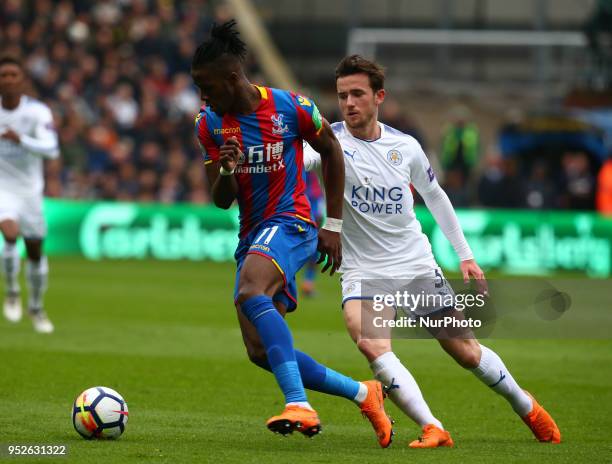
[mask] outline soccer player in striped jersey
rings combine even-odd
[[[201,145],[214,202],[218,207],[226,209],[237,199],[240,213],[240,239],[235,255],[237,269],[234,291],[234,302],[249,357],[255,364],[272,372],[285,398],[285,408],[282,413],[269,419],[266,424],[270,430],[284,434],[296,430],[308,436],[316,435],[321,428],[318,416],[308,402],[304,387],[354,400],[372,423],[381,446],[386,447],[391,443],[392,425],[384,410],[382,385],[377,381],[358,382],[320,364],[306,354],[294,349],[292,337],[283,316],[297,307],[295,274],[317,249],[327,261],[322,270],[336,271],[341,261],[340,235],[344,170],[341,149],[327,122],[323,120],[313,100],[288,91],[252,85],[244,74],[243,63],[246,50],[233,21],[212,27],[211,37],[198,47],[193,59],[191,73],[206,105],[196,118],[196,135]],[[303,139],[321,153],[329,217],[326,227],[317,232],[305,191],[303,160]]]
[[[375,377],[388,386],[389,398],[424,430],[420,438],[410,443],[412,448],[430,448],[453,445],[453,440],[430,410],[414,378],[392,350],[390,329],[364,332],[373,322],[374,313],[372,287],[390,296],[411,286],[407,282],[415,282],[414,294],[425,290],[427,295],[455,296],[434,259],[429,241],[422,231],[413,209],[412,185],[422,197],[437,223],[457,253],[464,281],[475,278],[484,292],[486,285],[483,272],[475,261],[449,199],[438,183],[427,158],[419,144],[414,138],[378,121],[378,106],[384,102],[384,71],[379,65],[354,54],[342,60],[336,70],[337,95],[344,121],[332,124],[332,129],[342,146],[345,157],[344,220],[342,235],[344,258],[341,268],[342,303],[345,322],[350,335],[369,362]],[[445,338],[437,337],[441,346],[458,364],[472,372],[480,381],[507,400],[511,407],[528,426],[539,441],[560,443],[560,432],[553,419],[535,399],[520,387],[500,357],[492,350],[478,343],[470,330]],[[454,314],[452,305],[417,308],[417,317],[432,318]],[[311,169],[320,164],[320,154],[306,146],[304,157],[306,169]],[[396,307],[387,307],[385,318],[393,319]]]
[[[2,57],[0,61],[0,230],[4,239],[4,247],[2,253],[2,269],[6,283],[6,292],[3,308],[4,317],[11,322],[18,322],[22,317],[22,312],[19,283],[20,259],[16,243],[19,236],[23,236],[27,253],[26,280],[28,287],[28,312],[35,330],[40,333],[51,333],[55,329],[43,308],[43,296],[47,286],[48,274],[47,260],[42,251],[42,244],[47,231],[43,213],[43,160],[57,158],[59,154],[57,133],[54,128],[51,110],[43,103],[23,94],[25,77],[21,61],[11,57]]]

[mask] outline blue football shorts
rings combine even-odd
[[[286,306],[288,311],[294,311],[297,306],[297,296],[296,274],[311,257],[316,252],[318,232],[315,225],[295,217],[287,215],[279,215],[263,221],[254,228],[247,236],[240,240],[234,256],[237,263],[237,269],[234,290],[234,301],[237,300],[240,275],[245,258],[249,254],[258,254],[272,261],[278,269],[282,276],[284,281],[283,289],[273,297],[274,301],[280,302]]]

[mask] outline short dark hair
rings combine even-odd
[[[384,68],[380,65],[372,61],[366,59],[359,55],[354,54],[343,58],[337,66],[335,72],[336,80],[341,77],[362,73],[368,75],[370,86],[374,92],[376,92],[384,88],[385,72]]]
[[[237,22],[233,19],[219,25],[214,23],[211,30],[209,38],[198,46],[194,55],[192,62],[192,70],[201,66],[214,61],[225,55],[233,56],[240,61],[243,61],[246,55],[246,44],[241,40],[239,32],[236,28]]]
[[[12,64],[17,66],[21,69],[23,69],[23,65],[20,59],[14,56],[10,55],[6,55],[4,56],[0,56],[0,66],[2,66],[6,64]]]

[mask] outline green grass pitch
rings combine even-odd
[[[227,463],[328,463],[531,462],[546,463],[611,462],[612,400],[612,340],[490,340],[485,342],[500,354],[519,382],[536,395],[557,420],[565,441],[558,446],[537,443],[504,401],[459,367],[430,340],[397,340],[394,349],[415,375],[432,409],[454,436],[455,449],[409,450],[406,443],[418,435],[417,427],[388,402],[387,411],[397,420],[395,441],[390,449],[380,450],[368,422],[362,419],[356,406],[345,400],[312,393],[308,396],[323,421],[323,434],[309,440],[299,434],[285,438],[268,432],[264,420],[282,410],[282,398],[272,376],[247,362],[232,304],[233,265],[208,263],[110,262],[93,263],[77,259],[51,259],[51,279],[46,305],[57,329],[51,336],[35,335],[26,319],[16,326],[0,321],[0,444],[68,444],[68,458],[44,458],[43,462],[157,463],[204,462]],[[361,380],[371,377],[368,366],[345,333],[339,306],[339,288],[336,278],[319,278],[319,296],[313,300],[302,299],[300,310],[288,317],[296,346],[336,369]],[[131,416],[125,433],[119,440],[110,442],[85,441],[75,433],[69,418],[73,399],[84,389],[98,384],[117,389],[127,400]],[[10,462],[31,462],[26,458],[10,458]]]

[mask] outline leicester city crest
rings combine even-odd
[[[398,166],[402,163],[403,159],[403,157],[401,153],[397,150],[393,149],[394,150],[390,150],[387,154],[387,158],[388,162],[394,166]]]
[[[345,292],[346,294],[350,294],[351,293],[356,289],[357,285],[355,282],[352,282],[348,287]]]

